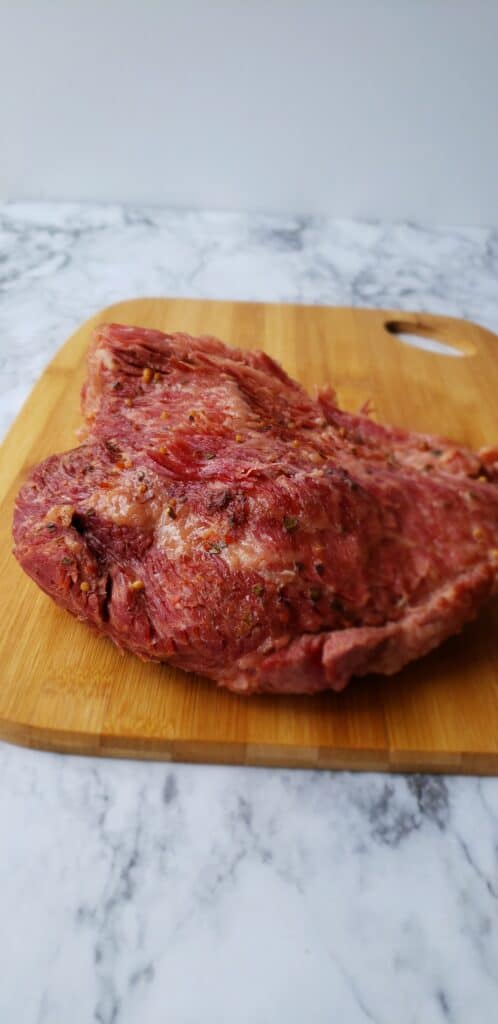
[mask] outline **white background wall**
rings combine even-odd
[[[184,206],[319,212],[342,216],[416,218],[437,222],[498,224],[498,0],[218,0],[0,0],[0,198],[71,198],[146,201]]]

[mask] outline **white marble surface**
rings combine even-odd
[[[0,1024],[212,1024],[302,1024],[446,1024],[492,1024],[498,1013],[498,780],[432,777],[397,777],[115,762],[47,755],[0,745],[0,898]],[[99,307],[128,296],[163,294],[388,306],[464,315],[498,330],[498,232],[478,229],[433,230],[404,226],[69,204],[13,204],[0,206],[0,427],[5,430],[46,361],[74,327]]]

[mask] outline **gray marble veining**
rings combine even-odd
[[[344,1024],[492,1024],[498,1003],[498,780],[420,776],[396,777],[102,761],[41,754],[3,745],[0,749],[0,891],[3,903],[0,942],[0,1024],[164,1024],[210,1022]],[[74,204],[0,205],[0,429],[6,429],[47,360],[75,326],[98,308],[125,297],[158,294],[396,307],[464,315],[498,331],[498,232],[481,229],[428,230],[415,225],[387,225],[235,214],[185,212]]]

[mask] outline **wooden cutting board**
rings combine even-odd
[[[336,387],[341,403],[352,411],[371,399],[376,418],[409,428],[439,432],[474,446],[498,442],[498,338],[474,324],[439,317],[372,310],[183,300],[147,299],[123,302],[95,315],[65,344],[41,378],[16,421],[0,453],[1,665],[0,736],[23,745],[67,752],[157,759],[332,768],[498,773],[498,606],[495,601],[459,636],[392,678],[370,677],[353,683],[344,693],[310,697],[238,697],[201,678],[120,654],[110,641],[99,638],[52,603],[21,571],[11,554],[10,531],[13,499],[28,469],[47,455],[76,445],[75,430],[80,425],[79,392],[85,373],[85,352],[95,323],[108,320],[193,333],[211,333],[241,347],[266,349],[310,390],[329,381]],[[405,330],[456,347],[459,357],[423,351],[402,343],[396,333]]]

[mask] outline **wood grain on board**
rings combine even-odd
[[[1,638],[0,737],[25,745],[68,752],[172,760],[357,769],[498,773],[498,604],[490,604],[475,623],[430,655],[390,678],[370,677],[352,683],[346,691],[310,697],[236,696],[203,679],[125,655],[53,604],[24,574],[11,555],[11,521],[13,500],[29,468],[47,455],[76,445],[75,431],[80,424],[79,393],[85,374],[85,355],[93,325],[108,320],[192,333],[211,333],[236,346],[265,349],[310,390],[329,382],[336,388],[341,404],[353,411],[370,399],[377,419],[413,429],[441,433],[474,447],[497,442],[498,338],[468,322],[439,317],[383,311],[173,299],[140,299],[123,302],[102,311],[82,326],[62,348],[37,384],[0,451],[0,486]],[[458,349],[460,357],[430,353],[400,342],[397,329],[431,337]]]

